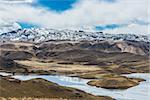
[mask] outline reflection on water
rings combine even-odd
[[[145,82],[141,82],[140,85],[124,90],[114,90],[99,88],[87,85],[87,82],[91,80],[87,79],[83,79],[74,77],[70,77],[62,75],[15,75],[12,77],[22,80],[27,80],[35,78],[42,78],[47,80],[58,84],[64,86],[73,87],[84,91],[90,93],[94,95],[101,95],[110,96],[117,99],[118,100],[149,100],[150,94],[148,90],[150,89],[150,74],[149,74],[137,73],[139,74],[136,74],[124,75],[130,77],[142,78],[146,80]],[[0,74],[3,75],[9,75],[11,74],[1,73]]]

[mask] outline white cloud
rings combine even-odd
[[[13,3],[31,3],[35,0],[0,0],[0,3],[8,3],[6,4],[10,3],[8,4]]]
[[[24,4],[17,4],[19,3],[14,4],[10,4],[0,3],[0,22],[3,20],[17,21],[21,22],[25,22],[34,24],[39,25],[42,27],[58,28],[77,27],[91,26],[109,24],[114,24],[114,23],[118,24],[127,23],[134,19],[137,19],[142,20],[146,22],[150,21],[147,16],[150,15],[150,10],[149,12],[148,7],[149,3],[148,0],[118,0],[114,3],[103,2],[103,0],[80,0],[75,4],[73,5],[72,9],[69,9],[63,12],[58,12],[60,13],[51,10],[47,10],[46,8],[41,7],[37,8],[30,5]],[[146,30],[146,29],[141,26],[141,31],[143,30],[144,35]],[[26,2],[31,0],[20,0],[23,2],[27,1]],[[127,28],[129,33],[131,28]],[[136,31],[136,27],[134,30]],[[30,1],[33,2],[32,0]],[[143,26],[146,27],[148,26]]]
[[[104,30],[104,32],[108,33],[117,34],[121,34],[119,33],[124,34],[140,34],[144,35],[142,34],[150,35],[149,31],[150,33],[150,27],[147,25],[131,24],[126,27],[122,27],[110,30]]]

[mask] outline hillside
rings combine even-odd
[[[36,98],[44,98],[59,99],[78,100],[78,99],[83,100],[112,100],[112,98],[103,96],[94,96],[86,93],[80,90],[79,90],[72,88],[71,88],[60,86],[57,84],[41,79],[34,79],[26,81],[19,81],[19,80],[7,77],[4,77],[0,76],[0,80],[1,80],[0,84],[0,88],[1,94],[0,92],[0,97],[8,98],[9,97],[23,98],[24,97],[29,98],[29,97],[33,99]]]

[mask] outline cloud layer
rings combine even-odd
[[[5,21],[18,22],[24,22],[34,24],[42,27],[55,28],[68,28],[73,27],[77,28],[81,27],[102,25],[113,24],[120,24],[129,23],[134,20],[139,20],[145,22],[150,22],[149,18],[148,20],[148,15],[150,15],[150,12],[148,7],[149,3],[148,0],[116,0],[113,2],[109,2],[105,0],[79,0],[74,4],[73,4],[71,9],[66,10],[62,12],[58,12],[51,10],[50,10],[45,7],[35,7],[31,5],[34,2],[38,2],[35,0],[3,0],[1,1],[0,2],[0,23],[4,23]],[[143,34],[141,33],[148,34],[148,24],[144,25],[142,25],[138,24],[138,25],[135,24],[130,26],[119,28],[112,30],[106,30],[104,31],[117,33],[119,32],[126,33],[126,30],[127,31],[131,33]]]
[[[4,3],[7,4],[5,3],[9,4],[12,3],[10,4],[15,3],[31,3],[35,0],[0,0],[0,3]]]

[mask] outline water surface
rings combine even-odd
[[[133,74],[124,75],[128,77],[142,78],[146,80],[147,81],[142,82],[137,86],[124,90],[119,90],[107,89],[99,88],[92,86],[87,85],[87,82],[91,80],[87,79],[83,79],[75,77],[71,77],[62,75],[14,75],[11,77],[17,78],[15,79],[25,80],[29,80],[35,78],[42,78],[47,80],[58,84],[62,86],[64,86],[76,88],[84,91],[88,93],[90,93],[94,95],[98,95],[109,96],[114,98],[118,100],[149,100],[150,94],[150,74],[139,73]],[[11,75],[12,74],[4,73],[0,73],[2,75],[6,75],[4,76]]]

